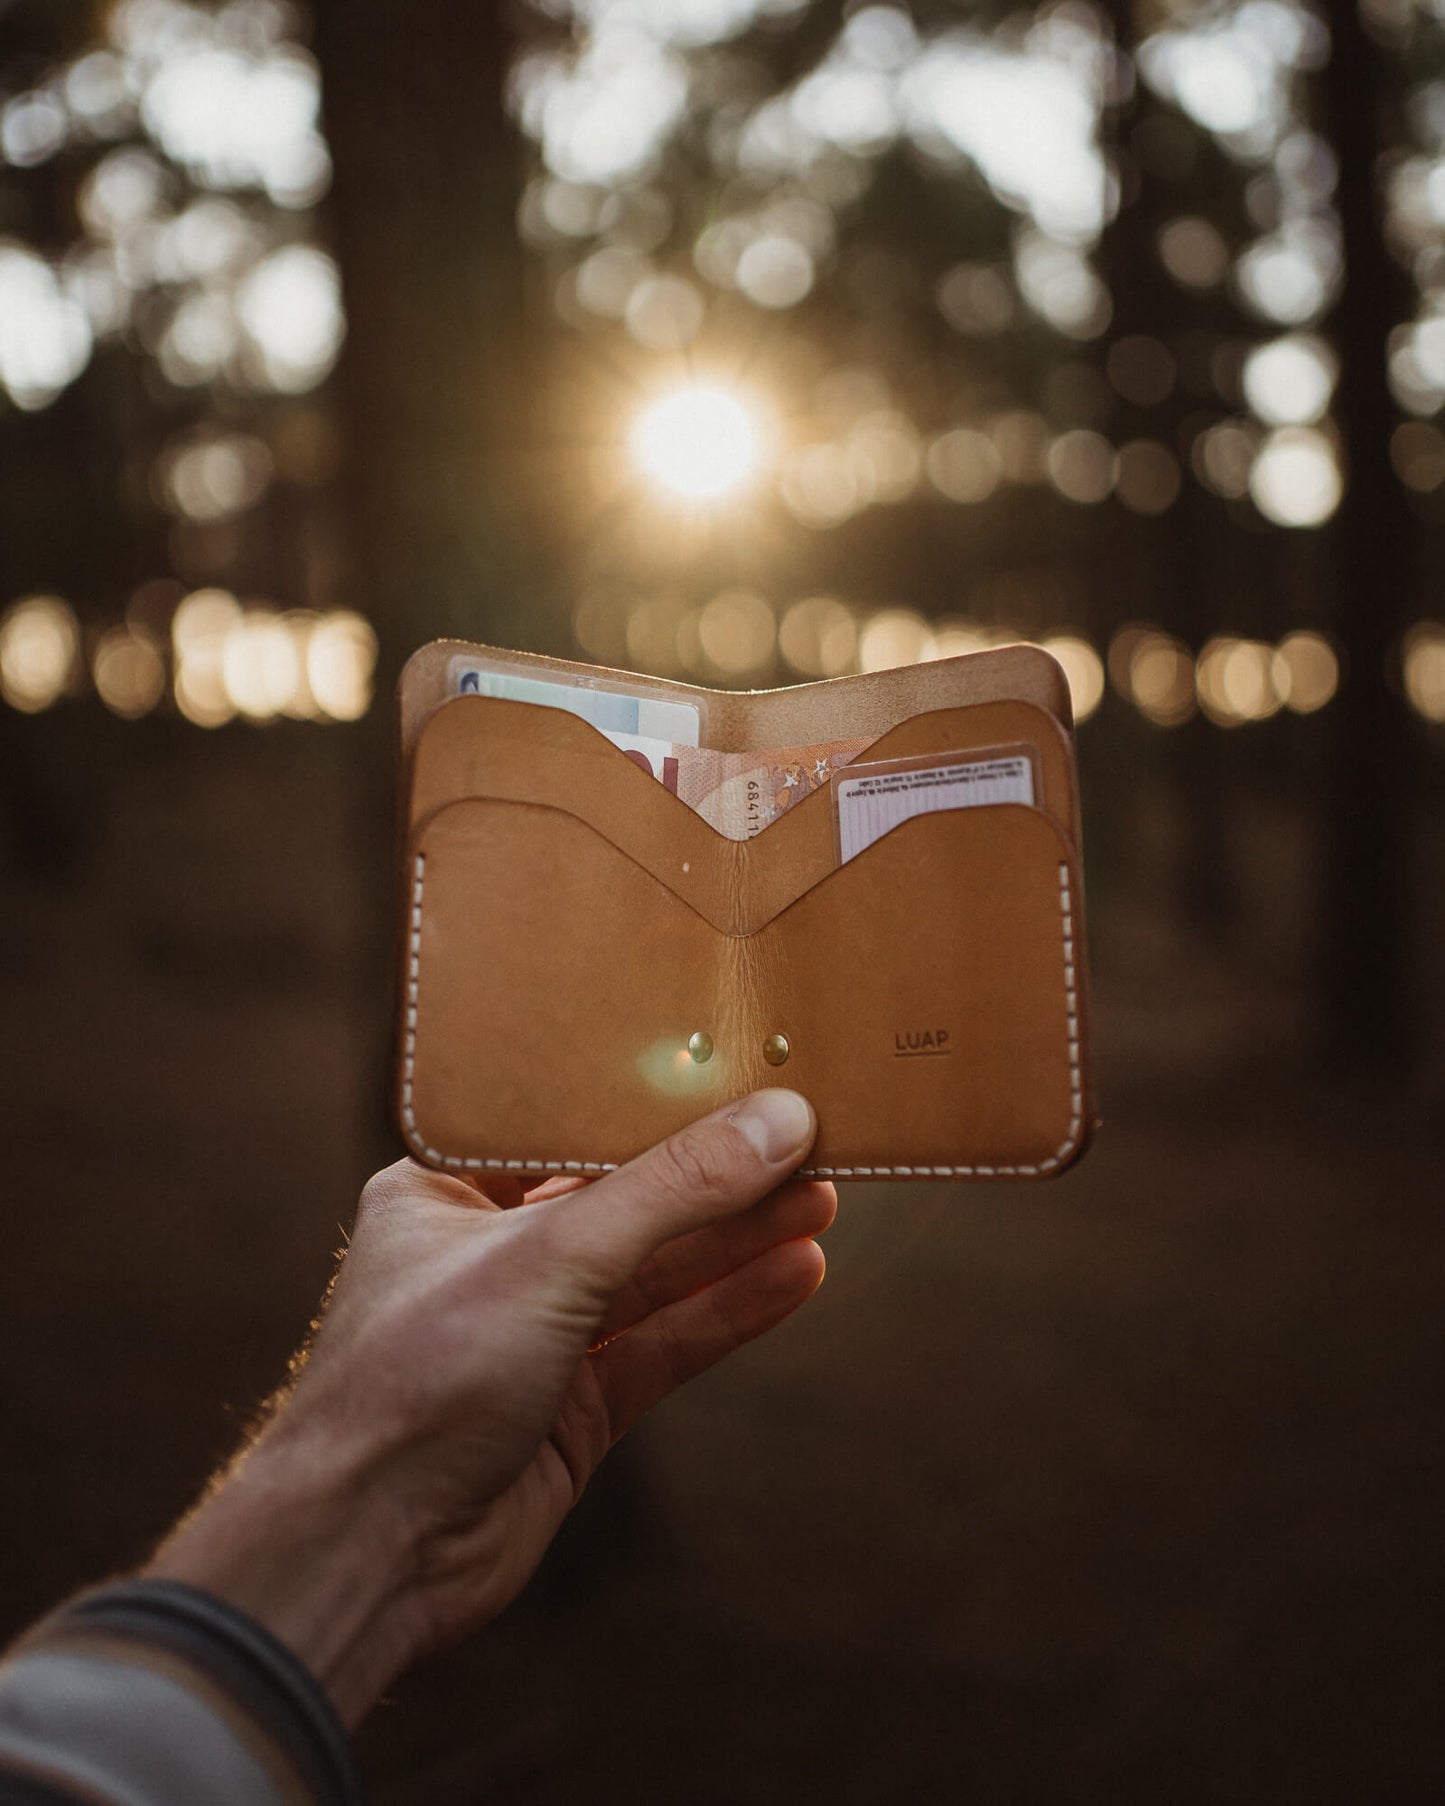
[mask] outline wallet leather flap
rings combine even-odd
[[[700,1113],[763,1084],[788,1083],[813,1099],[821,1122],[810,1171],[831,1176],[1036,1176],[1060,1170],[1082,1149],[1089,1119],[1086,1009],[1075,950],[1080,877],[1071,843],[1042,811],[1009,804],[909,819],[747,934],[726,933],[585,820],[537,803],[475,797],[443,805],[419,825],[409,850],[401,1088],[403,1132],[419,1158],[454,1169],[599,1172],[630,1158]],[[788,1043],[785,1063],[768,1064],[763,1045],[777,1035]],[[687,1051],[694,1033],[710,1037],[712,1056],[700,1064]]]
[[[506,651],[462,641],[442,640],[421,647],[407,663],[399,687],[402,752],[409,759],[425,720],[458,691],[449,677],[454,660],[470,655],[500,661],[526,675],[592,683],[611,681],[698,705],[707,718],[707,744],[726,751],[818,743],[828,740],[879,735],[904,718],[942,708],[1008,700],[1023,700],[1052,715],[1067,730],[1073,725],[1068,686],[1058,662],[1038,646],[1021,644],[915,665],[762,691],[714,690],[540,655]]]
[[[583,720],[561,711],[502,699],[459,697],[441,707],[423,727],[413,760],[410,815],[413,827],[449,802],[476,795],[562,807],[597,829],[720,930],[738,935],[756,929],[824,877],[837,863],[832,790],[826,785],[806,796],[748,842],[726,839]],[[1071,763],[1063,731],[1053,717],[1029,702],[1007,701],[937,710],[894,724],[859,758],[862,762],[1026,743],[1037,752],[1040,801],[1073,843],[1075,804]]]

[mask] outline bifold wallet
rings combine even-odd
[[[687,1122],[760,1086],[785,1084],[810,1098],[820,1123],[807,1172],[836,1179],[1041,1177],[1058,1173],[1083,1151],[1093,1114],[1074,741],[1067,686],[1059,666],[1037,646],[1017,645],[911,667],[751,693],[718,691],[454,641],[438,641],[413,655],[400,683],[404,834],[397,1108],[403,1135],[418,1160],[453,1171],[598,1174],[626,1161]],[[730,794],[777,811],[751,838],[731,838],[675,793],[675,774],[568,708],[517,698],[572,689],[594,715],[641,695],[652,727],[697,722],[693,745],[757,757],[766,784],[744,771]],[[769,761],[768,748],[815,753],[839,742],[864,744],[834,761]]]

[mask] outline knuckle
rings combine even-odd
[[[380,1215],[389,1207],[395,1195],[398,1173],[396,1165],[375,1173],[368,1179],[362,1189],[359,1200],[358,1217],[363,1218]]]
[[[736,1165],[725,1137],[717,1133],[713,1125],[695,1124],[683,1129],[658,1148],[659,1177],[669,1190],[688,1196],[700,1194],[712,1195],[725,1191],[736,1178]]]
[[[458,1191],[468,1196],[476,1195],[462,1181],[431,1171],[409,1158],[404,1158],[370,1176],[364,1185],[359,1198],[358,1221],[380,1217],[394,1211],[408,1200],[438,1196],[454,1196]]]

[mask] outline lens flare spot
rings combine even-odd
[[[716,388],[692,387],[674,393],[653,404],[638,418],[632,433],[632,451],[640,467],[657,485],[689,499],[711,499],[736,488],[757,467],[758,435],[752,416],[737,396]]]

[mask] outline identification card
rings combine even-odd
[[[833,779],[840,864],[849,861],[902,822],[920,814],[1005,803],[1035,804],[1034,760],[1027,749],[1004,749],[985,754],[930,756],[926,762],[916,759],[864,765],[856,762]]]
[[[606,682],[572,682],[532,676],[512,667],[482,663],[472,658],[460,657],[452,661],[449,674],[452,694],[472,694],[525,702],[561,709],[579,716],[608,737],[618,741],[625,736],[650,742],[698,746],[700,737],[700,709],[671,697]]]

